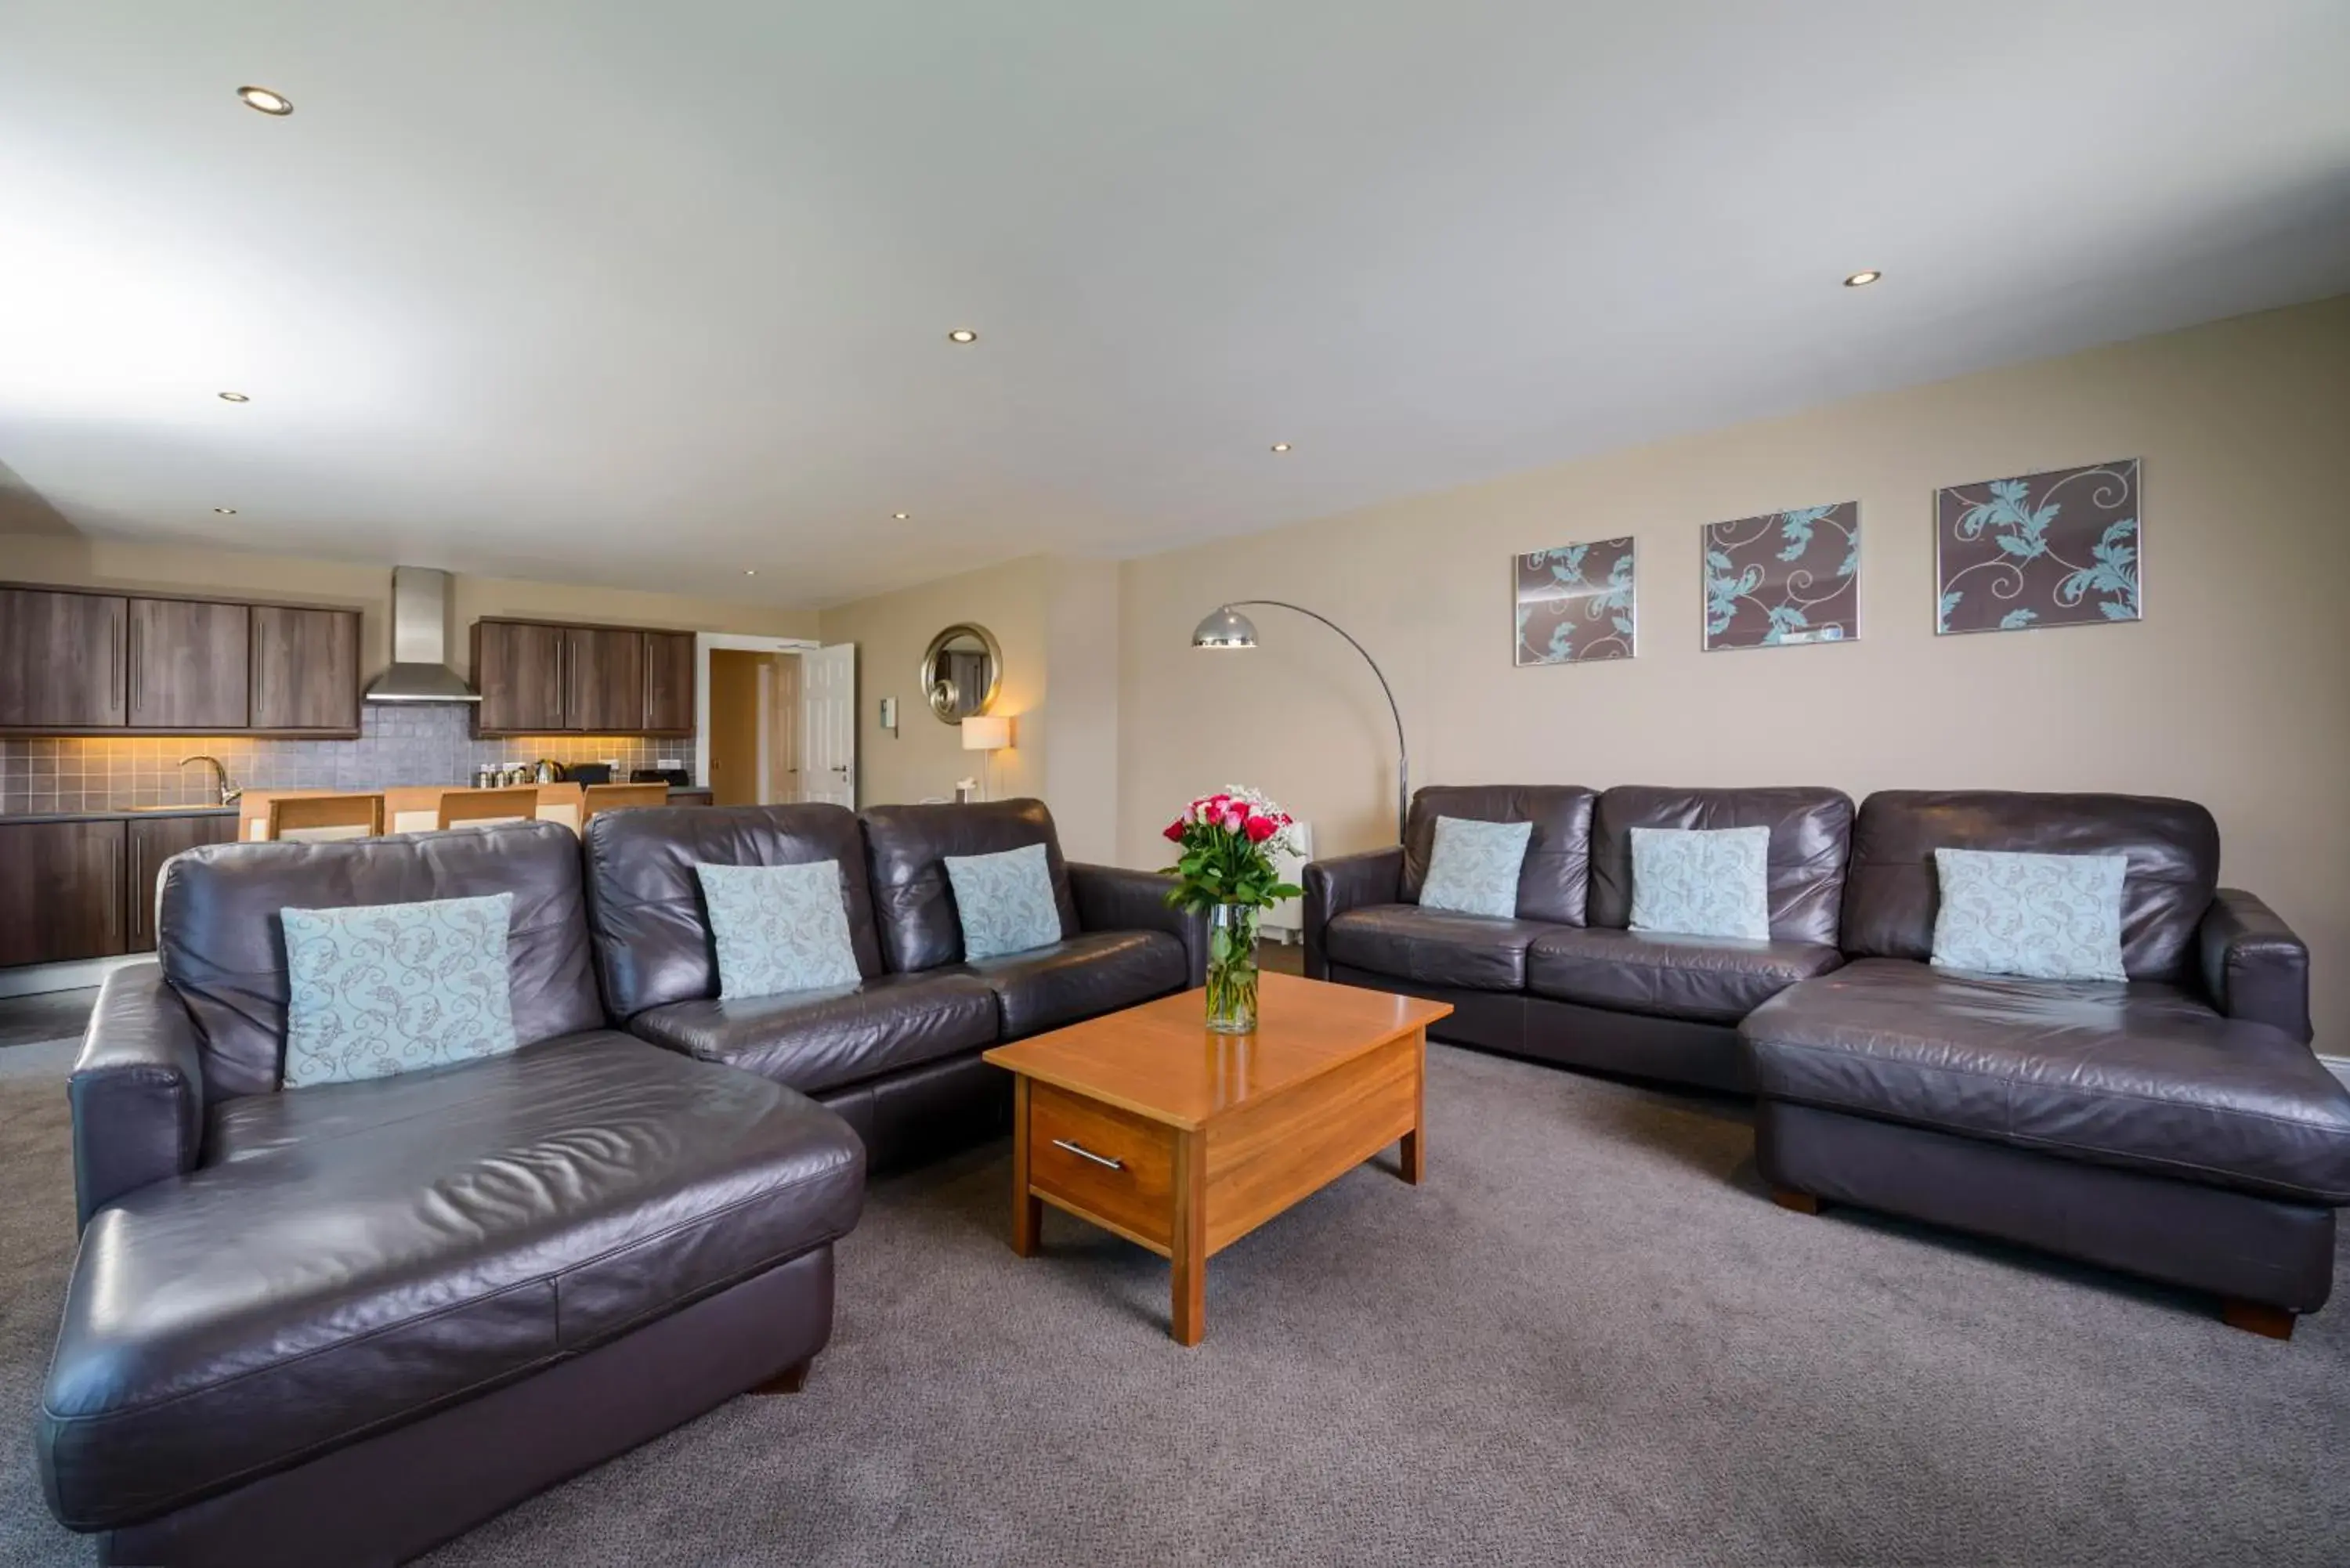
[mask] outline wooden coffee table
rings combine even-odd
[[[1221,1036],[1205,1029],[1202,992],[1192,991],[985,1052],[985,1058],[1016,1075],[1012,1247],[1022,1257],[1035,1256],[1045,1201],[1170,1259],[1172,1268],[1171,1335],[1186,1346],[1202,1338],[1207,1258],[1399,1139],[1403,1179],[1417,1185],[1423,1174],[1425,1028],[1452,1012],[1451,1005],[1268,972],[1261,978],[1260,1029],[1252,1036]]]

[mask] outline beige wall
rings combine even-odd
[[[858,647],[860,805],[951,797],[956,779],[989,779],[984,755],[961,750],[961,730],[937,721],[926,705],[918,678],[920,659],[934,634],[958,621],[983,625],[996,639],[1005,658],[1001,690],[993,711],[1014,719],[1014,747],[993,754],[991,793],[996,797],[1037,795],[1051,806],[1066,854],[1076,859],[1109,860],[1117,849],[1118,624],[1119,572],[1116,563],[1035,556],[825,610],[820,622],[825,643],[854,642]],[[900,726],[895,737],[879,726],[879,699],[897,698]]]
[[[2206,803],[2220,820],[2227,880],[2266,897],[2313,945],[2320,1050],[2350,1055],[2350,661],[2341,631],[2350,562],[2350,297],[1754,422],[1123,565],[1119,753],[1121,860],[1158,864],[1157,830],[1190,794],[1232,781],[1260,784],[1315,826],[1322,854],[1393,842],[1394,742],[1378,689],[1353,652],[1325,628],[1282,610],[1255,611],[1263,646],[1243,654],[1189,650],[1192,625],[1224,597],[1292,597],[1337,619],[1371,649],[1394,684],[1413,749],[1414,782],[1828,784],[1854,794],[1898,785],[2112,790],[2178,795]],[[1938,639],[1933,632],[1931,498],[1936,486],[2132,455],[2144,458],[2146,620],[2136,624]],[[1864,516],[1858,641],[1715,654],[1700,652],[1700,526],[1706,522],[1858,497]],[[1639,658],[1580,667],[1513,668],[1509,559],[1517,552],[1630,533],[1639,539]]]
[[[0,535],[0,579],[140,591],[193,593],[335,604],[361,607],[364,667],[370,677],[389,662],[390,566],[199,548],[88,539],[78,535],[45,532]],[[814,636],[817,618],[813,611],[597,587],[460,576],[453,580],[451,664],[463,675],[470,670],[469,628],[482,617],[514,616],[685,629],[801,637]]]

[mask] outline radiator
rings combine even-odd
[[[1274,865],[1280,880],[1302,887],[1304,866],[1313,858],[1311,824],[1297,822],[1292,825],[1290,836],[1295,848],[1275,853]],[[1260,923],[1260,933],[1285,943],[1302,936],[1302,899],[1285,899],[1263,914]]]

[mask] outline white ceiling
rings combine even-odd
[[[1908,0],[1877,5],[1673,0],[1595,5],[1487,0],[872,0],[789,7],[758,0],[421,0],[362,6],[303,0],[10,0],[0,33],[0,461],[79,531],[817,604],[1043,549],[1127,555],[1466,482],[1637,441],[2350,288],[2350,15],[2344,0]],[[296,113],[265,119],[231,96],[245,82],[285,91]],[[1887,279],[1856,292],[1837,280],[1866,265]]]

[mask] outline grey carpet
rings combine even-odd
[[[435,1555],[434,1564],[1292,1563],[2345,1563],[2350,1548],[2350,1304],[2305,1323],[2289,1345],[2226,1330],[2199,1301],[1847,1213],[1806,1219],[1770,1206],[1755,1185],[1742,1111],[1441,1047],[1430,1054],[1431,1180],[1418,1191],[1367,1167],[1234,1247],[1211,1265],[1208,1342],[1188,1352],[1165,1338],[1166,1269],[1154,1259],[1054,1215],[1045,1257],[1023,1262],[1004,1246],[1006,1163],[1001,1147],[879,1185],[842,1257],[838,1334],[801,1396],[743,1400],[522,1507]],[[0,1393],[10,1409],[0,1481],[0,1562],[88,1562],[40,1511],[24,1432],[71,1241],[63,1106],[54,1080],[0,1082]]]

